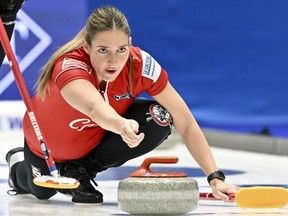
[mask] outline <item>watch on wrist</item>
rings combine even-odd
[[[225,181],[225,177],[224,173],[218,170],[219,171],[216,171],[212,173],[209,175],[208,174],[207,180],[210,185],[210,183],[211,181],[216,178],[221,180],[224,181]]]

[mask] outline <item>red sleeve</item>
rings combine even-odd
[[[55,65],[52,77],[52,79],[54,83],[60,91],[68,82],[69,82],[76,79],[83,79],[87,80],[91,82],[92,76],[91,77],[92,71],[84,62],[75,59],[69,58],[65,58],[62,60],[58,61]]]
[[[159,94],[166,86],[168,82],[168,74],[153,57],[148,53],[142,50],[138,49],[139,50],[135,50],[138,58],[140,60],[140,64],[141,66],[137,69],[140,70],[142,83],[141,83],[143,87],[148,94],[152,96]]]
[[[153,82],[152,82],[150,87],[147,91],[148,94],[152,96],[159,94],[166,86],[168,82],[168,76],[167,72],[163,69],[161,69],[161,73],[159,77],[155,83]]]

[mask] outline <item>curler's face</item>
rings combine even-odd
[[[97,35],[92,42],[90,47],[85,41],[84,44],[84,48],[86,52],[90,57],[91,64],[96,72],[99,83],[103,81],[110,82],[115,80],[120,73],[127,61],[129,56],[129,51],[131,42],[131,38],[126,34],[122,31],[117,30],[111,30],[102,32]]]

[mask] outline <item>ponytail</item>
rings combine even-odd
[[[84,35],[85,28],[83,28],[74,38],[56,51],[50,58],[47,63],[43,66],[42,71],[42,73],[38,79],[36,85],[37,85],[37,89],[36,90],[41,98],[44,99],[45,96],[48,90],[49,93],[49,89],[48,85],[51,78],[54,67],[54,65],[58,58],[65,54],[82,46],[84,39]]]

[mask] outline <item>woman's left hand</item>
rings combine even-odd
[[[235,194],[237,192],[238,188],[237,186],[228,184],[221,180],[217,179],[213,179],[210,183],[210,184],[212,188],[212,192],[214,196],[215,197],[224,201],[225,202],[231,202],[231,200],[229,200],[229,198],[228,194]]]

